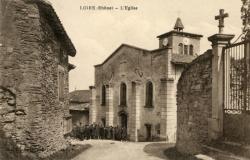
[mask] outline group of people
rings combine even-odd
[[[72,131],[72,136],[76,138],[81,140],[96,139],[106,139],[122,141],[127,141],[128,136],[127,135],[127,130],[125,127],[121,127],[117,126],[116,127],[110,126],[105,126],[97,124],[85,125],[81,125],[81,124],[79,125],[74,127]]]

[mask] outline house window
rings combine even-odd
[[[59,100],[63,100],[64,98],[64,86],[65,88],[64,79],[64,73],[61,71],[59,71],[58,76],[58,88],[59,96]]]
[[[153,106],[153,86],[152,82],[148,81],[150,82],[147,82],[146,87],[146,102],[145,107],[152,108]]]
[[[183,54],[183,44],[181,42],[178,46],[178,50],[179,54]]]
[[[193,51],[194,53],[193,45],[190,45],[189,52],[190,55],[194,55],[194,54]]]
[[[187,55],[188,55],[188,45],[184,45],[184,54]]]
[[[127,88],[125,83],[121,83],[120,88],[120,104],[121,106],[125,106],[128,104],[126,103],[127,97]]]
[[[155,127],[156,132],[159,136],[160,134],[160,124],[158,123]]]
[[[104,84],[102,87],[102,95],[101,99],[102,97],[101,101],[101,105],[104,106],[106,105],[106,88]]]

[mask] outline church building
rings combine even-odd
[[[129,140],[134,141],[145,141],[166,140],[169,142],[176,142],[177,115],[176,94],[176,88],[178,80],[186,64],[190,63],[200,51],[200,40],[203,36],[198,34],[188,33],[183,31],[184,27],[180,18],[178,18],[173,30],[158,36],[159,42],[159,48],[154,50],[148,50],[125,44],[120,46],[101,64],[95,66],[95,85],[90,88],[92,92],[92,106],[90,110],[90,123],[102,124],[108,126],[119,126],[127,128],[128,135]]]

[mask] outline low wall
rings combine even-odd
[[[179,80],[177,88],[177,142],[176,146],[178,151],[192,154],[200,151],[200,144],[208,143],[208,118],[211,117],[212,103],[212,51],[208,50],[207,52],[200,56],[191,63],[187,67],[183,72]]]

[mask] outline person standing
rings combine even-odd
[[[104,128],[101,124],[100,129],[100,138],[103,139],[104,139]]]

